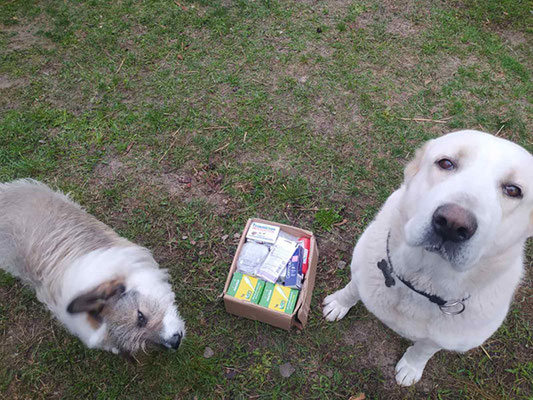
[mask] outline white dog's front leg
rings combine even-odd
[[[359,293],[355,282],[352,280],[346,287],[326,297],[323,302],[324,307],[323,312],[324,317],[329,321],[340,320],[346,315],[350,308],[356,304],[360,299]]]
[[[428,341],[419,341],[414,343],[414,345],[408,348],[396,366],[396,382],[402,386],[409,386],[419,382],[426,364],[433,355],[441,349],[433,343]]]

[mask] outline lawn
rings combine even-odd
[[[412,388],[401,388],[394,383],[394,365],[408,345],[358,304],[340,323],[330,324],[321,318],[321,299],[348,282],[351,249],[384,200],[402,181],[403,167],[423,141],[460,128],[480,129],[510,139],[533,152],[533,5],[527,0],[321,0],[35,1],[1,0],[0,5],[0,182],[30,176],[65,192],[122,235],[152,250],[157,261],[170,270],[180,309],[189,331],[180,351],[139,354],[136,362],[84,347],[79,340],[66,333],[29,290],[8,275],[0,272],[0,395],[7,399],[158,398],[172,399],[309,398],[346,399],[365,392],[367,399],[531,399],[533,395],[533,246],[530,240],[527,250],[528,273],[502,328],[480,348],[461,354],[440,352],[431,360],[421,381]],[[305,330],[288,332],[226,314],[220,296],[242,227],[252,215],[313,230],[318,238],[320,257],[309,322]],[[289,378],[282,378],[278,368],[289,361],[296,370]],[[206,346],[214,351],[212,358],[203,357]]]

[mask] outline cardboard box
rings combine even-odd
[[[248,220],[239,242],[226,282],[224,289],[223,296],[226,312],[239,316],[254,320],[258,320],[283,329],[289,330],[294,326],[299,329],[303,329],[307,323],[310,307],[312,292],[314,288],[318,257],[318,250],[315,237],[312,232],[291,226],[256,218]],[[284,313],[260,306],[260,305],[238,299],[227,294],[228,288],[231,282],[233,275],[237,268],[237,262],[240,252],[245,241],[248,230],[252,222],[259,222],[279,226],[282,231],[297,237],[307,237],[310,239],[309,260],[309,267],[293,313],[289,314]]]

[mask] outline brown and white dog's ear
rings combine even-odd
[[[115,300],[126,290],[125,286],[121,280],[113,280],[102,283],[92,290],[77,297],[68,305],[67,310],[70,313],[76,313],[87,312],[94,316],[96,316],[100,314],[106,305]]]
[[[416,175],[420,168],[425,153],[428,146],[429,142],[426,142],[421,148],[417,149],[414,157],[407,165],[404,170],[404,183],[407,183]]]

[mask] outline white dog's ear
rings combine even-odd
[[[418,172],[420,168],[421,164],[429,142],[426,142],[421,148],[417,149],[414,158],[409,162],[405,168],[404,173],[404,183],[408,183]]]
[[[118,280],[113,280],[102,283],[90,291],[83,294],[77,297],[68,305],[67,310],[70,313],[90,312],[92,316],[96,316],[100,314],[106,305],[107,305],[111,302],[116,300],[120,294],[124,293],[126,289],[122,281]]]

